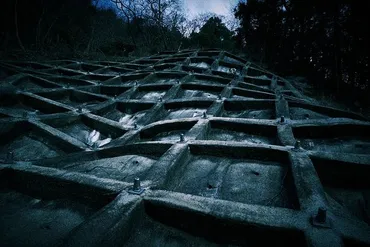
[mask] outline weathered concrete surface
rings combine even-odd
[[[234,55],[219,50],[167,52],[126,63],[103,61],[82,62],[69,60],[40,63],[8,61],[0,61],[0,246],[274,246],[370,246],[370,124],[364,116],[324,106],[303,95],[286,80]],[[141,187],[133,187],[135,178],[141,178]]]

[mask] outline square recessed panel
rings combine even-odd
[[[6,95],[0,99],[0,107],[4,109],[9,111],[12,115],[16,115],[24,117],[29,116],[36,116],[46,114],[50,114],[66,112],[68,111],[68,109],[44,100],[37,97],[26,95]]]
[[[105,95],[109,97],[116,96],[118,96],[124,93],[128,90],[130,89],[130,87],[124,86],[118,86],[112,85],[114,86],[108,85],[104,85],[106,86],[100,86],[97,93],[99,93]]]
[[[108,113],[102,115],[102,116],[113,120],[125,125],[134,125],[137,121],[137,120],[142,118],[146,113],[145,111],[139,112],[137,112],[133,114],[124,113],[119,110],[115,109],[111,110],[113,111],[106,112]]]
[[[251,66],[247,71],[247,75],[250,76],[259,78],[264,79],[270,79],[271,77],[271,75],[261,70],[255,68],[251,68]]]
[[[180,135],[185,133],[189,130],[185,129],[182,129],[178,130],[173,130],[162,132],[159,133],[149,138],[143,138],[143,140],[156,141],[179,141],[180,139]]]
[[[349,124],[347,125],[319,126],[310,126],[294,127],[293,132],[296,139],[300,141],[303,148],[307,150],[326,152],[351,153],[364,154],[370,154],[370,126],[362,125],[357,125]]]
[[[134,180],[135,177],[140,177],[141,180],[145,180],[148,171],[158,159],[158,157],[151,155],[139,155],[134,154],[130,155],[125,155],[113,157],[98,159],[90,161],[76,162],[70,163],[62,168],[70,171],[79,172],[96,176],[98,177],[107,178],[123,181],[130,183]]]
[[[161,98],[163,98],[167,91],[165,90],[155,90],[151,91],[139,91],[134,94],[132,98],[134,99],[138,99],[148,101],[157,101]]]
[[[96,120],[96,119],[84,116],[75,116],[71,117],[62,119],[48,119],[44,121],[47,124],[72,137],[89,146],[96,147],[100,147],[105,145],[109,143],[114,139],[125,134],[125,130],[101,121]]]
[[[294,120],[313,119],[322,119],[329,118],[329,116],[307,109],[303,108],[295,107],[291,107],[289,108],[290,118]]]
[[[222,115],[222,117],[241,118],[263,119],[275,119],[275,111],[272,109],[246,109],[244,110],[225,110]]]
[[[99,203],[90,202],[86,200],[86,195],[80,193],[81,200],[77,200],[73,197],[65,196],[70,194],[66,189],[71,189],[70,183],[64,183],[70,188],[65,188],[57,184],[54,178],[50,178],[40,175],[17,171],[2,171],[1,179],[6,185],[1,187],[0,192],[0,213],[1,217],[0,232],[0,243],[4,246],[31,246],[38,247],[57,246],[77,227],[85,222],[91,216],[106,204],[106,197],[100,194]],[[80,192],[84,186],[79,183]],[[98,195],[100,193],[94,192]],[[43,181],[44,183],[37,181]]]
[[[187,118],[202,117],[204,113],[206,113],[208,108],[212,105],[213,101],[208,101],[202,100],[200,101],[190,100],[188,101],[177,101],[169,102],[165,104],[165,115],[163,119],[164,120],[171,120],[176,119]]]
[[[333,118],[349,118],[351,119],[367,121],[365,117],[352,112],[349,112],[333,108],[322,106],[302,103],[300,102],[289,101],[291,102],[288,102],[289,106],[289,110],[291,119],[297,120],[308,119],[323,119],[328,118],[326,119]]]
[[[257,86],[266,90],[270,90],[271,84],[271,80],[267,78],[244,77],[243,81],[248,84],[244,85],[247,86],[249,84]],[[243,83],[241,83],[241,87],[243,87]]]
[[[291,191],[292,181],[290,172],[288,168],[288,164],[283,164],[279,162],[266,162],[248,159],[243,159],[205,155],[189,154],[187,160],[179,167],[171,178],[167,185],[168,190],[189,194],[249,204],[255,204],[269,206],[293,208],[297,208],[297,202],[296,195]]]
[[[196,123],[198,121],[194,120],[190,120],[192,121],[180,121],[167,123],[156,125],[150,128],[145,129],[140,132],[140,139],[143,141],[169,141],[171,142],[176,141],[180,141],[180,135],[183,134],[185,135]]]
[[[140,103],[117,103],[117,104],[107,108],[107,109],[100,110],[97,114],[101,116],[118,122],[124,125],[133,125],[142,119],[153,105],[152,104]]]
[[[208,140],[229,141],[241,142],[253,144],[268,144],[275,145],[277,141],[275,136],[265,136],[258,133],[247,133],[239,131],[236,131],[224,129],[212,128],[209,132],[207,138]]]
[[[275,95],[271,93],[269,93],[253,90],[247,90],[239,88],[233,88],[232,91],[232,98],[247,99],[274,99],[275,97]]]
[[[219,67],[218,65],[217,71],[228,73],[230,73],[240,75],[241,73],[241,72],[240,68],[236,68],[227,66],[220,65]]]
[[[57,141],[51,142],[50,137],[44,136],[44,134],[37,130],[33,129],[31,125],[26,123],[19,123],[14,125],[8,125],[8,127],[3,127],[4,132],[0,134],[1,141],[0,142],[0,160],[6,161],[9,153],[12,152],[14,161],[24,161],[33,160],[56,157],[65,154],[65,152],[58,148],[55,143]]]
[[[227,99],[224,103],[224,109],[222,113],[222,117],[241,118],[264,119],[275,119],[275,103],[272,101],[227,101]]]
[[[177,93],[176,98],[199,98],[202,100],[213,100],[217,99],[219,94],[223,91],[223,87],[219,86],[199,85],[195,84],[182,84],[181,87],[180,91]]]
[[[187,108],[182,108],[168,109],[167,112],[167,116],[163,119],[168,120],[178,119],[185,118],[201,117],[203,114],[208,109],[200,108],[193,108],[189,107]]]
[[[368,202],[370,201],[370,181],[369,183],[370,170],[369,166],[364,164],[353,164],[345,162],[316,158],[312,158],[313,163],[324,188],[328,202],[334,213],[341,217],[347,218],[351,220],[359,220],[365,222],[370,226],[370,206]]]
[[[254,144],[267,144],[274,145],[278,144],[277,131],[276,126],[269,126],[254,124],[242,124],[233,122],[221,121],[211,121],[210,128],[207,135],[206,139],[211,140],[240,142]]]
[[[296,246],[306,246],[305,239],[303,232],[291,230],[274,230],[273,228],[257,227],[239,222],[223,220],[216,217],[180,209],[150,201],[145,201],[137,210],[136,224],[132,224],[132,228],[126,241],[122,242],[121,245],[130,247],[139,246],[144,246],[150,243],[154,246],[162,246],[166,247],[179,246],[197,246],[206,247],[210,246],[214,247],[219,246],[249,246],[253,247],[260,246],[268,246],[272,244],[275,246],[285,246],[290,244]]]
[[[47,142],[42,140],[42,137],[36,135],[32,132],[28,132],[21,136],[19,136],[8,143],[6,145],[0,146],[0,155],[1,159],[5,160],[8,153],[11,152],[14,154],[14,161],[23,161],[50,158],[58,156],[65,154],[62,150],[59,150],[53,146],[52,146]]]
[[[58,86],[57,84],[50,82],[44,79],[39,78],[30,76],[24,76],[13,82],[13,85],[23,90],[39,89],[50,88],[57,88]]]
[[[240,58],[236,57],[232,57],[228,55],[224,57],[223,60],[228,63],[243,65],[245,62],[246,64],[246,61],[242,61]]]
[[[218,95],[218,93],[216,92],[200,90],[184,89],[186,90],[183,90],[178,94],[177,98],[194,98],[211,99],[217,99]]]
[[[0,241],[3,246],[24,246],[27,242],[27,246],[33,246],[38,247],[45,246],[54,246],[71,232],[75,228],[81,224],[96,211],[86,205],[63,198],[54,200],[45,200],[17,192],[13,190],[4,189],[0,191],[0,214],[2,218],[0,226]]]
[[[92,109],[103,102],[108,100],[107,98],[97,95],[78,91],[66,90],[63,90],[59,91],[44,93],[39,93],[39,95],[64,104],[75,107],[80,107],[85,108]]]
[[[206,62],[198,61],[200,62],[192,62],[188,65],[191,66],[201,68],[210,68],[210,65]]]
[[[95,144],[99,146],[101,146],[105,145],[111,141],[112,140],[111,136],[108,136],[100,132],[99,130],[92,128],[84,123],[84,122],[78,120],[63,126],[57,127],[57,129],[63,132],[84,143],[89,146],[93,146]]]

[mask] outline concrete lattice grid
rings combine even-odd
[[[286,80],[229,53],[217,50],[189,51],[167,52],[127,63],[94,61],[84,62],[74,61],[26,62],[4,61],[0,64],[1,95],[0,120],[0,162],[1,190],[0,207],[1,219],[0,242],[8,246],[216,246],[221,245],[264,246],[370,246],[370,125],[363,116],[323,106],[303,95]],[[140,178],[141,184],[133,188],[134,178]]]

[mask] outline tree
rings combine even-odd
[[[184,18],[182,14],[179,0],[110,0],[116,5],[119,10],[121,15],[125,18],[126,22],[129,27],[129,32],[134,44],[138,43],[136,39],[140,37],[145,44],[146,47],[154,44],[163,45],[163,49],[167,49],[174,48],[174,35],[179,29],[180,23],[183,22]]]
[[[339,1],[328,4],[320,0],[304,1],[272,0],[249,0],[244,3],[239,3],[234,15],[241,21],[241,26],[237,31],[237,39],[239,47],[253,56],[261,56],[260,62],[266,64],[281,73],[294,73],[306,76],[318,86],[333,93],[348,98],[348,92],[352,92],[353,98],[362,95],[363,100],[368,99],[365,95],[369,93],[369,50],[368,46],[369,40],[369,16],[365,11],[368,4],[362,1]]]
[[[191,45],[196,46],[203,48],[219,48],[221,49],[230,50],[234,48],[233,34],[225,25],[219,17],[212,17],[207,20],[207,22],[200,28],[199,32],[192,32],[190,36],[190,41]]]

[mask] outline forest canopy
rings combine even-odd
[[[327,1],[251,0],[240,2],[234,10],[236,28],[232,30],[223,17],[212,14],[203,14],[191,20],[187,19],[181,4],[181,0],[110,0],[113,8],[98,8],[99,0],[3,0],[0,10],[0,55],[19,59],[23,54],[36,53],[52,58],[86,57],[95,59],[113,56],[144,56],[165,50],[208,48],[218,48],[233,52],[269,69],[281,75],[297,75],[305,77],[316,86],[342,98],[369,103],[369,18],[367,1]]]

